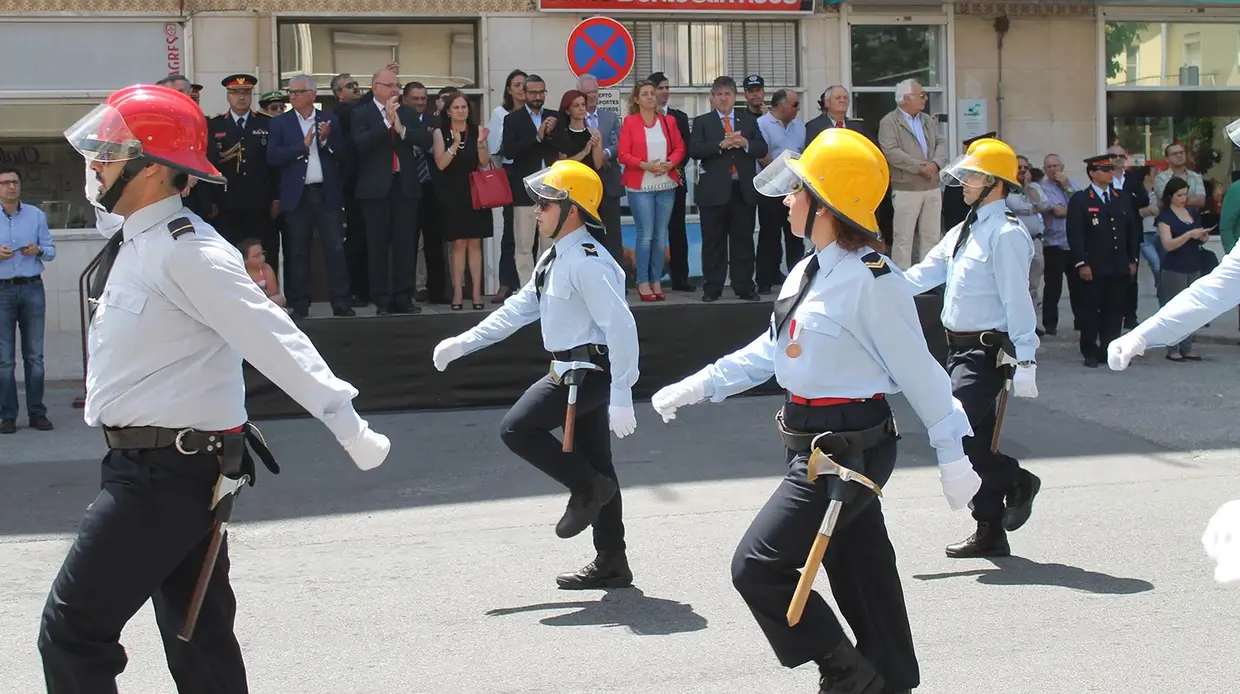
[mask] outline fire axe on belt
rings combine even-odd
[[[601,367],[591,362],[585,361],[565,361],[553,360],[551,364],[551,375],[554,383],[569,385],[566,414],[563,438],[563,452],[571,452],[573,448],[578,388],[589,371],[602,371]]]
[[[253,486],[256,475],[253,459],[247,449],[247,444],[273,474],[279,474],[279,469],[259,430],[251,423],[247,422],[239,433],[222,435],[219,447],[220,474],[214,487],[209,509],[214,512],[214,523],[208,548],[191,599],[183,625],[177,637],[184,642],[189,642],[192,637],[231,517],[235,502],[245,484]]]
[[[882,496],[882,488],[864,475],[840,464],[819,448],[819,440],[824,436],[831,436],[829,432],[815,437],[807,465],[807,478],[813,483],[821,476],[831,476],[827,481],[827,493],[830,500],[821,525],[807,558],[786,615],[788,626],[794,626],[799,623],[818,571],[823,559],[844,503],[851,501],[857,489],[847,487],[851,482],[871,489],[878,497]]]
[[[998,452],[1001,431],[1010,391],[1013,387],[1013,379],[1017,363],[1016,359],[1004,348],[1000,348],[996,358],[998,368],[1003,372],[1004,379],[1004,385],[999,397],[996,414],[996,421],[989,451],[993,454]]]

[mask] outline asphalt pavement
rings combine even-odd
[[[278,478],[261,471],[258,486],[243,493],[230,534],[233,585],[239,599],[238,630],[255,694],[341,693],[731,693],[816,691],[816,671],[781,669],[730,582],[729,562],[737,540],[780,479],[783,461],[772,419],[778,399],[740,397],[718,406],[702,402],[665,426],[646,402],[638,404],[638,433],[615,443],[635,588],[571,593],[555,589],[554,574],[579,567],[592,557],[588,534],[560,541],[553,531],[567,495],[504,448],[498,438],[499,410],[371,415],[372,426],[393,438],[393,453],[382,468],[359,472],[320,423],[307,419],[263,423],[263,429],[284,470]],[[1039,398],[1011,401],[1002,447],[1044,480],[1030,523],[1010,537],[1015,557],[999,560],[950,560],[942,549],[972,531],[967,513],[952,514],[943,500],[925,430],[903,398],[894,398],[902,436],[899,467],[884,492],[887,523],[898,554],[926,694],[1051,693],[1164,694],[1234,692],[1240,671],[1240,586],[1217,585],[1199,539],[1209,517],[1222,502],[1240,496],[1236,426],[1240,413],[1240,346],[1202,343],[1200,363],[1171,363],[1156,350],[1121,374],[1082,367],[1071,334],[1048,339],[1039,355]],[[36,641],[40,608],[84,509],[97,489],[102,440],[69,405],[77,392],[65,387],[47,393],[56,432],[20,431],[0,438],[0,586],[0,690],[24,694],[44,691]],[[173,692],[149,603],[121,635],[131,661],[120,680],[121,692]]]

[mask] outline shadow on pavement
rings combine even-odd
[[[291,519],[564,494],[564,489],[511,453],[501,444],[498,431],[503,409],[365,415],[372,427],[392,439],[392,452],[383,466],[367,473],[359,472],[323,425],[312,419],[295,419],[261,422],[260,426],[283,471],[277,477],[260,468],[256,487],[246,490],[233,518],[237,523]],[[613,441],[613,453],[622,488],[645,487],[663,499],[675,501],[677,484],[767,478],[773,483],[787,470],[773,417],[783,400],[778,397],[746,397],[719,404],[703,403],[681,410],[669,426],[646,404],[638,404],[638,430],[633,436]],[[100,460],[105,452],[101,435],[82,424],[79,413],[76,424],[68,423],[45,440],[23,431],[0,442],[0,447],[15,444],[10,458],[1,447],[0,484],[0,536],[51,533],[75,533],[82,514],[99,490]],[[1003,451],[1020,459],[1132,455],[1164,457],[1169,450],[1143,439],[1029,403],[1011,403],[1003,433]],[[937,462],[922,425],[902,396],[891,398],[901,433],[898,468],[929,467]]]
[[[661,636],[698,631],[707,628],[707,620],[695,612],[691,605],[671,600],[646,596],[638,587],[617,589],[606,589],[603,597],[597,601],[550,602],[517,607],[489,610],[486,615],[496,617],[540,611],[576,610],[539,619],[541,624],[557,627],[576,626],[624,627],[634,634],[644,636],[652,635]]]
[[[1152,591],[1155,585],[1142,579],[1113,576],[1059,563],[1041,563],[1017,556],[1000,558],[987,558],[997,568],[987,569],[976,569],[954,572],[914,575],[915,579],[928,581],[976,576],[977,582],[985,585],[1061,587],[1095,594],[1114,595],[1129,595]]]

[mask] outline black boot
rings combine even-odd
[[[953,558],[1005,557],[1010,555],[1010,549],[1005,532],[999,524],[978,520],[976,532],[964,541],[950,545],[946,549],[946,556]]]
[[[631,585],[633,577],[624,551],[617,552],[599,552],[594,560],[578,571],[559,575],[556,579],[557,585],[563,590],[577,590],[626,587]]]
[[[1015,531],[1024,525],[1031,515],[1033,499],[1040,489],[1041,483],[1040,478],[1028,471],[1022,469],[1017,485],[1007,496],[1002,523],[1005,530],[1009,532]]]
[[[818,660],[820,672],[819,694],[881,694],[885,684],[884,679],[877,672],[871,663],[858,652],[846,636],[835,649]]]
[[[571,538],[581,533],[595,521],[602,507],[608,503],[618,490],[618,486],[615,481],[603,475],[596,475],[593,481],[583,488],[573,490],[564,513],[556,527],[556,534],[561,538]]]

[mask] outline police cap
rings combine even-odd
[[[1113,168],[1115,158],[1114,154],[1107,153],[1086,158],[1083,160],[1088,170],[1095,170]]]
[[[764,88],[765,85],[764,80],[760,75],[755,74],[751,74],[744,79],[743,88],[746,90],[757,88]]]
[[[252,75],[241,73],[226,76],[221,82],[222,86],[231,91],[235,91],[252,90],[257,84],[257,78]]]

